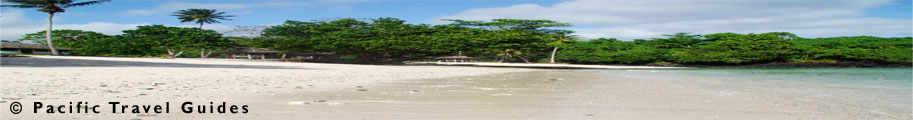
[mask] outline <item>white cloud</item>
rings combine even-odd
[[[30,19],[24,16],[23,15],[23,11],[19,10],[5,10],[0,13],[2,16],[2,21],[0,21],[0,40],[17,40],[26,34],[46,30],[46,23],[40,19]],[[146,25],[150,25],[150,23],[136,23],[126,24],[103,22],[90,22],[92,23],[80,24],[54,24],[54,30],[64,29],[81,30],[98,32],[103,34],[112,35],[124,34],[121,31],[126,30],[134,29],[138,26]],[[222,32],[230,31],[232,29],[230,25],[214,24],[204,25],[204,29],[210,29]],[[196,25],[177,25],[177,27],[189,27],[196,28]],[[172,27],[176,25],[168,25]]]
[[[834,0],[830,1],[802,0],[706,0],[693,1],[673,0],[576,0],[558,3],[550,6],[543,6],[535,4],[522,4],[503,7],[471,9],[457,14],[437,17],[430,22],[439,24],[446,23],[438,19],[446,19],[487,20],[501,18],[534,19],[547,19],[571,23],[580,27],[569,28],[578,31],[577,35],[589,38],[606,37],[620,38],[624,40],[662,37],[661,34],[670,34],[678,32],[690,32],[700,34],[724,32],[751,33],[772,32],[792,32],[804,37],[819,37],[861,35],[896,36],[910,36],[913,25],[910,19],[867,18],[863,15],[865,9],[890,4],[891,0]]]
[[[2,15],[2,19],[0,19],[0,26],[9,27],[21,27],[19,26],[34,24],[38,23],[42,23],[44,22],[34,20],[30,20],[24,17],[24,11],[16,9],[10,9],[6,10],[0,11],[0,15]]]
[[[32,20],[25,17],[22,10],[4,10],[0,11],[0,15],[2,15],[2,19],[0,19],[0,40],[16,40],[20,38],[24,34],[36,32],[41,30],[46,29],[45,23],[40,20]]]
[[[250,8],[261,7],[286,7],[307,6],[312,4],[308,2],[262,2],[240,3],[202,3],[180,2],[169,2],[158,5],[154,8],[150,9],[139,9],[127,10],[118,14],[126,16],[147,15],[163,13],[169,13],[174,12],[180,10],[194,8],[216,9],[225,10],[241,10]]]

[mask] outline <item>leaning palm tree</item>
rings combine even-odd
[[[550,37],[553,37],[553,39],[551,43],[549,43],[556,47],[554,47],[550,57],[550,62],[548,63],[556,63],[555,59],[557,52],[559,48],[562,44],[570,43],[575,41],[576,36],[572,35],[567,35],[574,32],[572,31],[558,31]]]
[[[102,2],[106,2],[111,0],[98,0],[83,2],[76,3],[72,0],[4,0],[1,2],[10,3],[14,4],[8,4],[0,5],[0,7],[5,7],[28,8],[37,8],[38,11],[48,13],[47,22],[46,38],[47,44],[53,56],[54,55],[59,55],[58,50],[54,47],[51,35],[52,30],[53,32],[52,22],[53,16],[57,13],[61,13],[65,12],[65,9],[70,7],[83,6],[101,3]]]
[[[235,17],[232,15],[225,15],[225,12],[218,12],[214,9],[187,9],[185,10],[181,10],[176,12],[171,16],[176,16],[182,23],[189,22],[194,22],[200,24],[199,28],[202,29],[203,25],[206,24],[219,23],[221,22],[217,20],[232,20],[227,18],[230,17]]]

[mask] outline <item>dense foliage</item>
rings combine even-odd
[[[772,33],[752,34],[724,33],[701,35],[690,35],[686,33],[681,33],[673,35],[666,35],[670,38],[657,38],[650,40],[620,41],[613,39],[597,39],[589,41],[578,41],[566,46],[566,50],[559,52],[563,55],[558,58],[563,61],[574,63],[603,64],[641,64],[658,63],[662,64],[669,63],[715,65],[750,64],[780,62],[813,62],[817,63],[848,62],[904,63],[913,63],[913,37],[884,38],[864,36],[851,37],[815,38],[809,39],[796,37],[794,34],[782,32],[770,32]]]
[[[178,56],[186,50],[209,49],[223,49],[226,47],[231,47],[234,43],[224,38],[217,32],[210,30],[202,30],[195,28],[171,27],[160,25],[148,25],[146,26],[139,26],[133,30],[125,30],[123,35],[109,36],[90,31],[72,30],[55,30],[51,36],[59,46],[76,50],[72,53],[79,55],[104,56],[165,56],[171,58]],[[41,32],[29,34],[19,40],[33,40],[46,37]]]
[[[885,38],[866,36],[858,36],[856,37],[836,37],[828,38],[802,39],[797,42],[796,49],[802,52],[791,58],[797,61],[807,61],[811,62],[818,61],[822,62],[841,61],[879,62],[880,63],[908,63],[913,62],[913,56],[910,50],[913,50],[913,46],[911,46],[911,37],[905,37]]]
[[[330,21],[287,21],[283,24],[264,28],[260,37],[223,37],[215,31],[192,28],[169,27],[158,25],[140,26],[135,30],[126,30],[123,35],[109,36],[89,31],[69,30],[54,30],[53,38],[60,46],[78,50],[73,52],[80,55],[123,56],[146,56],[199,57],[194,55],[180,55],[181,51],[197,52],[209,50],[223,51],[234,48],[245,47],[266,48],[285,53],[321,53],[318,59],[328,62],[344,61],[362,63],[397,63],[410,60],[428,60],[434,57],[460,54],[480,58],[484,61],[511,62],[550,62],[553,55],[558,62],[589,64],[674,64],[697,65],[727,65],[795,62],[806,63],[866,62],[871,63],[913,63],[913,37],[899,37],[889,38],[865,36],[820,38],[801,38],[791,33],[783,32],[775,32],[755,34],[721,33],[700,35],[685,33],[669,34],[665,38],[641,39],[630,41],[623,41],[612,38],[602,38],[586,40],[570,35],[574,31],[554,29],[571,25],[548,20],[497,19],[490,21],[447,20],[454,23],[442,25],[407,24],[402,20],[394,18],[360,19],[344,18]],[[26,35],[25,40],[38,40],[44,36],[40,32]]]
[[[65,48],[76,49],[87,47],[86,44],[80,44],[91,40],[95,40],[111,37],[100,33],[90,31],[74,30],[62,29],[64,30],[52,30],[52,36],[53,42],[57,46]],[[40,32],[30,33],[25,35],[19,40],[31,40],[40,44],[48,44],[43,40],[47,37],[45,35],[46,31],[38,31]]]
[[[275,50],[293,52],[332,52],[336,57],[353,56],[361,63],[395,63],[405,60],[424,59],[440,55],[454,55],[461,52],[465,54],[483,56],[487,55],[498,56],[503,59],[515,56],[527,62],[521,55],[523,50],[541,48],[547,40],[544,27],[548,27],[564,25],[553,21],[543,20],[531,20],[499,19],[492,22],[470,21],[458,21],[451,25],[440,25],[432,26],[423,24],[419,25],[407,24],[402,20],[394,18],[381,18],[362,21],[351,18],[346,18],[332,21],[316,21],[312,22],[288,21],[281,25],[271,27],[264,29],[262,38],[256,40],[257,46],[269,48]]]

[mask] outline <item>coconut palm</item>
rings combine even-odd
[[[206,24],[219,23],[221,22],[217,20],[232,20],[227,17],[235,17],[232,15],[225,15],[225,12],[219,12],[214,9],[188,9],[184,10],[180,10],[174,13],[172,16],[176,16],[182,23],[189,22],[194,22],[200,24],[199,29],[202,29],[203,25]],[[205,54],[213,51],[205,52],[207,49],[200,49],[200,57],[205,58],[210,54]]]
[[[102,2],[106,2],[111,0],[98,0],[83,2],[74,3],[74,0],[4,0],[1,2],[9,3],[13,4],[8,4],[0,5],[0,7],[5,7],[28,8],[37,8],[38,11],[48,13],[47,22],[46,38],[47,44],[53,56],[54,55],[59,55],[58,50],[54,47],[52,39],[51,34],[53,28],[52,26],[53,20],[52,22],[53,16],[57,13],[61,13],[65,12],[65,9],[70,7],[83,6],[101,3]]]
[[[182,23],[189,22],[194,22],[201,25],[199,27],[201,30],[203,26],[205,24],[219,23],[221,22],[217,20],[232,20],[227,18],[230,17],[235,17],[232,15],[225,15],[225,12],[219,12],[214,9],[188,9],[184,10],[181,10],[176,12],[171,16],[176,16]]]
[[[576,37],[576,36],[571,35],[567,35],[574,32],[573,31],[569,31],[563,30],[561,31],[557,31],[551,36],[553,39],[551,44],[554,46],[552,53],[550,57],[550,62],[548,63],[556,63],[555,58],[555,57],[560,45],[562,44],[569,43],[573,42]]]

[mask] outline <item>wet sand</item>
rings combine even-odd
[[[675,79],[652,79],[631,76],[666,74],[648,70],[547,70],[541,71],[507,74],[439,79],[416,80],[388,83],[378,86],[352,87],[330,92],[304,93],[286,93],[281,95],[285,101],[303,102],[303,104],[273,104],[280,109],[263,117],[279,119],[298,116],[302,118],[325,119],[907,119],[911,118],[910,102],[902,98],[886,98],[901,100],[894,103],[860,103],[841,101],[842,99],[809,98],[812,94],[741,87],[762,84],[764,87],[780,83],[721,83],[717,80],[695,80],[686,77]],[[796,87],[788,90],[801,90],[801,86],[773,85],[784,87]],[[852,105],[864,104],[875,107],[860,107]],[[909,98],[910,94],[900,94],[896,95]],[[305,117],[294,113],[307,113]],[[327,100],[320,102],[314,100]]]
[[[178,102],[189,101],[200,103],[211,101],[225,101],[231,104],[250,105],[250,114],[189,114],[179,113],[180,108],[173,108],[170,114],[26,114],[12,115],[4,110],[2,114],[4,119],[31,119],[42,118],[65,119],[308,119],[911,119],[910,103],[902,100],[911,98],[907,91],[895,96],[901,102],[869,103],[836,99],[811,97],[816,93],[803,93],[803,85],[790,82],[755,82],[733,81],[723,77],[712,79],[697,76],[650,70],[560,70],[431,66],[379,66],[267,62],[178,60],[185,65],[163,64],[158,63],[176,63],[168,60],[144,60],[150,66],[140,66],[127,63],[104,66],[90,64],[86,61],[68,61],[75,64],[70,67],[28,66],[5,58],[2,70],[4,101],[0,107],[9,107],[9,101],[40,101],[53,103],[63,101],[109,101],[114,100],[123,102],[157,104],[168,101],[175,107]],[[44,73],[49,69],[57,72]],[[845,105],[850,103],[864,106]],[[854,87],[846,90],[859,90]]]

